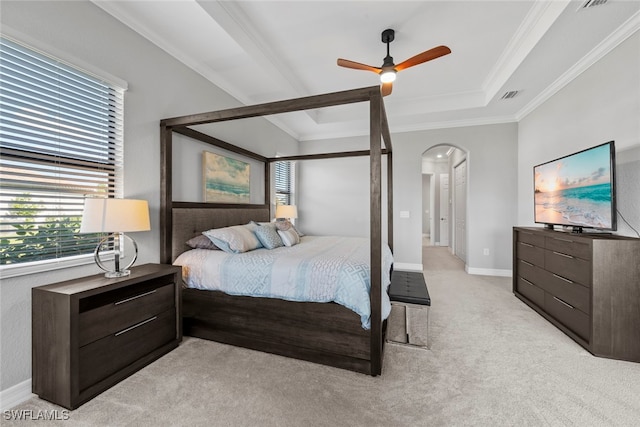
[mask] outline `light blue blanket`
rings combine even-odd
[[[319,302],[335,302],[348,308],[360,315],[363,328],[370,329],[370,303],[369,299],[370,281],[370,250],[369,239],[349,237],[325,236],[304,236],[300,244],[290,247],[282,247],[270,250],[260,249],[238,254],[229,254],[222,251],[195,249],[181,254],[173,264],[183,266],[183,278],[188,287],[200,289],[219,290],[229,294],[251,296],[277,298],[294,301]],[[383,245],[382,298],[382,319],[388,318],[391,307],[387,292],[389,272],[394,259],[387,245]]]

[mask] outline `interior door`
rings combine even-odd
[[[454,193],[454,207],[455,227],[454,236],[455,242],[454,249],[455,253],[461,260],[466,261],[466,204],[467,170],[466,159],[454,168],[454,180],[455,184]]]
[[[450,198],[449,191],[449,174],[440,174],[440,243],[439,241],[440,246],[449,246],[449,202]]]

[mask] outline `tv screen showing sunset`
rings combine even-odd
[[[552,224],[610,229],[612,225],[612,194],[610,144],[604,144],[585,151],[534,167],[535,199],[535,222]]]

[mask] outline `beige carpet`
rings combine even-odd
[[[386,347],[383,374],[376,378],[318,365],[187,337],[179,348],[69,414],[69,420],[55,423],[66,426],[427,426],[633,426],[640,420],[640,364],[595,358],[514,297],[511,291],[511,279],[466,275],[461,262],[449,254],[447,248],[432,247],[425,250],[425,274],[432,300],[429,351],[391,344]],[[61,409],[36,397],[15,408],[34,411]],[[9,421],[3,416],[2,426],[23,425],[27,423]],[[48,425],[46,421],[33,421],[38,426]]]

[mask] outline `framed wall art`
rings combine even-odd
[[[203,182],[203,202],[226,203],[250,203],[250,164],[231,158],[214,153],[204,151],[202,158]]]

